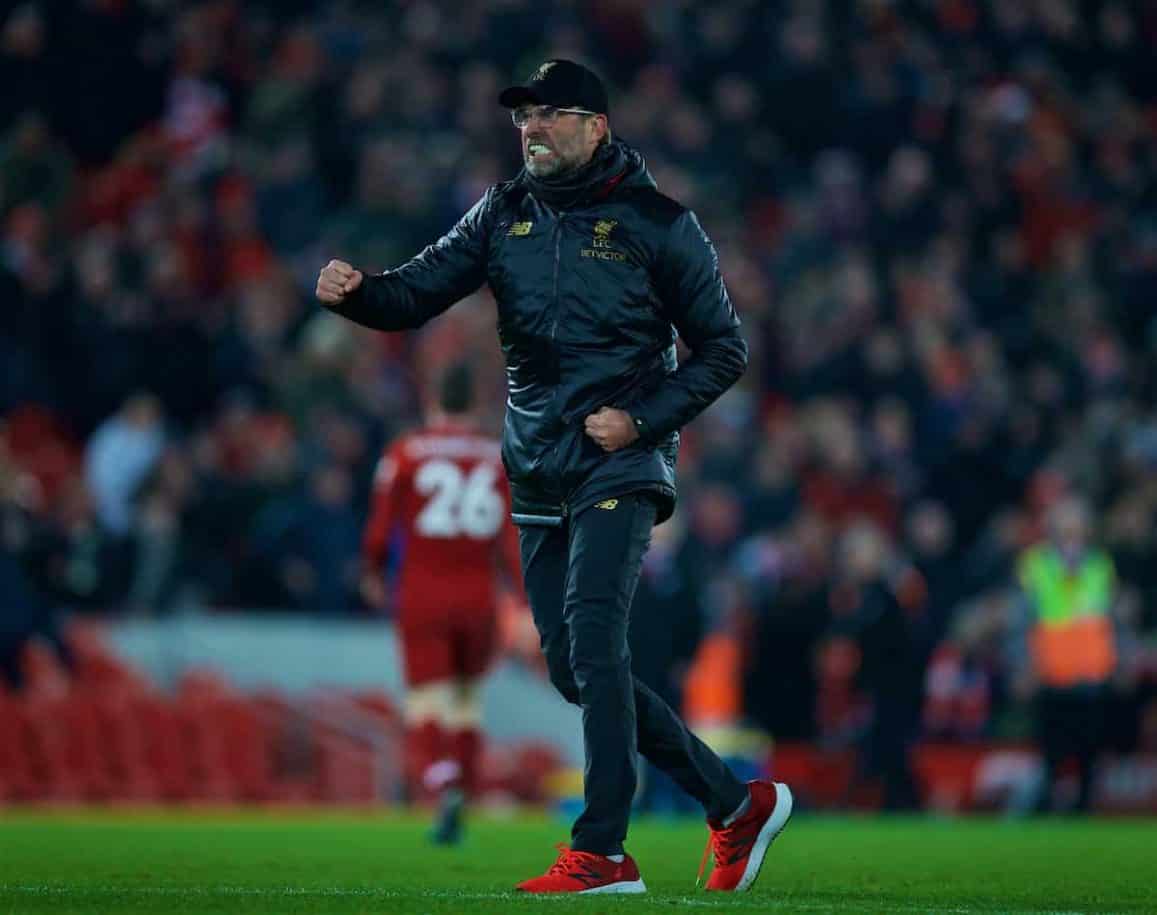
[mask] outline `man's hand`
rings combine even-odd
[[[380,574],[370,571],[362,573],[359,584],[359,588],[362,598],[370,608],[379,611],[387,610],[389,602],[387,590]]]
[[[609,453],[625,447],[637,440],[639,436],[631,416],[625,411],[604,406],[599,411],[586,417],[585,422],[585,433],[605,451]]]
[[[346,296],[355,291],[362,284],[364,274],[347,263],[339,260],[331,260],[320,272],[316,288],[316,296],[323,304],[332,305],[342,302]]]

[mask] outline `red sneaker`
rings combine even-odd
[[[710,836],[700,867],[698,887],[709,850],[714,852],[714,866],[706,888],[710,890],[731,891],[746,891],[751,887],[758,875],[765,856],[772,842],[784,828],[792,812],[793,801],[791,792],[785,784],[765,781],[750,781],[748,787],[751,802],[749,810],[739,819],[726,828],[719,822],[709,822]]]
[[[517,885],[516,890],[531,893],[574,893],[585,894],[608,893],[642,893],[647,890],[634,860],[627,854],[622,862],[616,862],[605,856],[574,850],[565,845],[558,845],[559,855],[557,860],[543,876],[532,878]]]

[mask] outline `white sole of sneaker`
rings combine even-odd
[[[793,807],[793,797],[787,785],[782,783],[773,783],[776,790],[776,803],[772,813],[760,831],[752,848],[743,875],[735,888],[736,892],[748,891],[757,878],[767,852],[775,838],[783,831],[791,815]]]
[[[642,879],[634,881],[622,881],[614,883],[579,891],[577,894],[640,894],[646,892],[646,887]]]

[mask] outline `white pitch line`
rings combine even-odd
[[[342,887],[254,887],[233,885],[178,887],[128,887],[116,885],[74,887],[50,884],[0,884],[0,892],[13,892],[34,895],[65,895],[77,892],[89,892],[151,896],[213,896],[217,895],[266,897],[281,896],[356,897],[392,899],[412,898],[504,901],[531,900],[529,896],[514,892],[478,892],[443,890],[422,890],[413,892],[385,889]],[[698,896],[669,896],[661,894],[632,897],[632,899],[706,908],[751,909],[763,910],[778,909],[813,911],[835,911],[853,904],[873,905],[877,902],[869,898],[831,904],[789,899],[776,900],[747,898],[735,895],[720,896],[715,899]],[[924,906],[910,904],[900,905],[890,903],[886,907],[889,912],[932,913],[951,915],[970,915],[981,912],[1013,912],[1018,910],[991,908]],[[1036,915],[1085,915],[1082,911],[1024,909],[1019,911]],[[569,894],[543,894],[534,901],[555,900],[577,902],[577,898]],[[1115,915],[1111,911],[1099,915]]]

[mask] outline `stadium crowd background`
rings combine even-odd
[[[1092,505],[1095,539],[1113,555],[1121,588],[1116,611],[1121,657],[1106,740],[1115,748],[1157,750],[1157,319],[1157,4],[1150,2],[820,2],[431,2],[106,2],[16,4],[0,30],[0,370],[3,638],[9,646],[71,609],[161,616],[197,606],[359,616],[357,545],[373,466],[380,447],[421,413],[421,393],[440,366],[465,354],[479,367],[496,431],[505,397],[491,301],[484,291],[412,336],[372,335],[321,311],[311,296],[317,269],[332,256],[375,270],[395,265],[444,232],[487,186],[518,170],[517,139],[495,93],[548,56],[576,57],[599,69],[611,84],[614,134],[641,148],[662,190],[695,208],[714,241],[752,350],[751,368],[740,385],[688,431],[681,459],[681,512],[657,534],[641,587],[638,618],[677,620],[669,641],[638,640],[636,659],[670,681],[706,636],[732,646],[718,656],[742,675],[742,716],[780,736],[837,738],[862,726],[866,695],[896,676],[928,734],[966,739],[1028,734],[1022,606],[1013,571],[1018,552],[1043,535],[1046,511],[1068,495]]]

